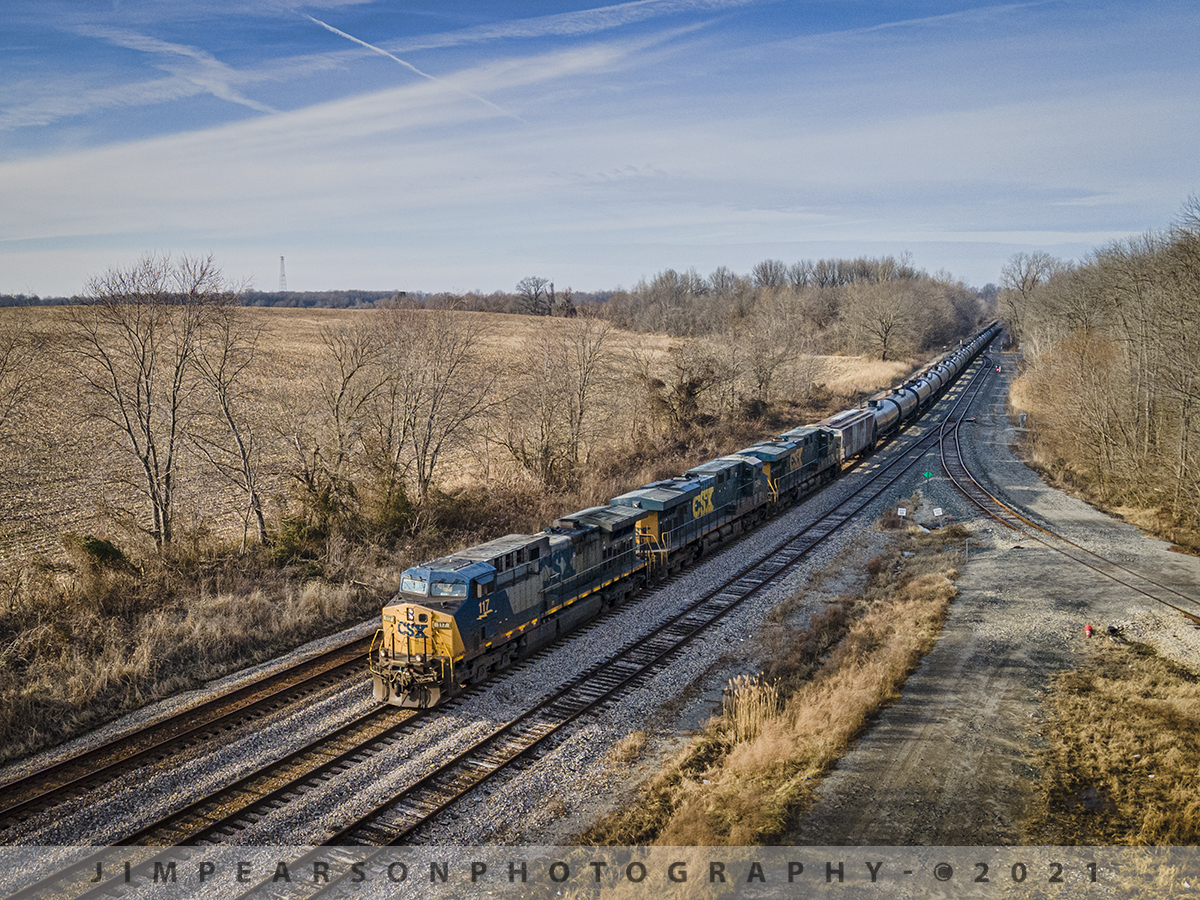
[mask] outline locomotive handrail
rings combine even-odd
[[[687,545],[693,538],[702,536],[736,518],[736,503],[726,504],[710,513],[675,528],[661,532],[666,552]],[[682,539],[676,544],[676,538],[682,535]]]
[[[384,630],[381,626],[375,633],[372,640],[368,654],[368,669],[372,674],[383,675],[382,669],[378,670],[376,668],[375,662],[377,658],[376,651],[377,642],[382,650]]]
[[[567,578],[561,578],[547,582],[543,588],[543,592],[547,599],[549,605],[555,605],[549,601],[551,593],[555,593],[554,602],[561,601],[566,594],[582,594],[593,587],[604,583],[606,579],[626,577],[636,571],[640,563],[635,550],[627,550]]]

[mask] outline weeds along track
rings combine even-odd
[[[981,475],[970,470],[963,451],[960,430],[964,421],[975,421],[968,417],[976,395],[972,396],[966,407],[952,422],[948,420],[939,440],[939,450],[943,470],[955,486],[986,515],[1008,528],[1147,598],[1178,612],[1196,625],[1200,625],[1200,601],[1093,551],[1034,521],[1029,513],[1001,500],[985,487]]]
[[[149,847],[183,848],[220,845],[254,825],[259,819],[318,790],[336,785],[337,775],[375,755],[384,753],[434,718],[453,714],[458,706],[486,686],[469,690],[434,708],[425,710],[402,709],[384,704],[282,758],[112,843],[112,847],[147,847],[143,860],[131,869],[130,877],[136,882],[139,875],[153,871],[155,864],[186,859],[185,851],[170,848],[157,853]],[[4,900],[63,898],[86,900],[116,896],[130,883],[124,874],[107,880],[90,877],[112,861],[110,851],[100,849],[28,885]],[[524,670],[568,640],[579,638],[629,608],[628,604],[602,615],[510,668],[501,678]],[[678,582],[679,575],[672,575],[643,592],[639,600],[653,598],[657,592]]]
[[[102,745],[0,787],[0,844],[6,831],[24,819],[142,766],[172,757],[186,747],[213,740],[227,732],[288,705],[299,703],[332,685],[361,675],[364,657],[369,648],[370,638],[363,638],[342,645],[244,687],[222,695],[121,738]]]

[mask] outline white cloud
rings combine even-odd
[[[244,96],[234,87],[241,79],[236,72],[202,49],[170,42],[122,29],[80,26],[77,30],[80,34],[105,40],[117,46],[135,50],[160,57],[159,65],[182,79],[195,85],[200,91],[210,93],[221,99],[246,106],[260,112],[275,112],[271,107]]]
[[[388,44],[402,50],[431,49],[508,39],[524,39],[546,37],[577,37],[675,14],[690,13],[713,13],[735,8],[774,2],[779,0],[635,0],[631,2],[563,13],[526,18],[429,35]]]

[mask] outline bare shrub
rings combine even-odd
[[[625,736],[610,749],[606,755],[606,760],[614,764],[627,764],[632,762],[640,756],[647,742],[647,735],[645,731],[639,729]]]

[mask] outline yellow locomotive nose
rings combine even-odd
[[[434,609],[418,603],[402,602],[384,607],[381,626],[372,645],[370,662],[375,700],[403,707],[422,708],[434,705],[451,690],[455,666],[463,654],[461,639],[451,610]]]

